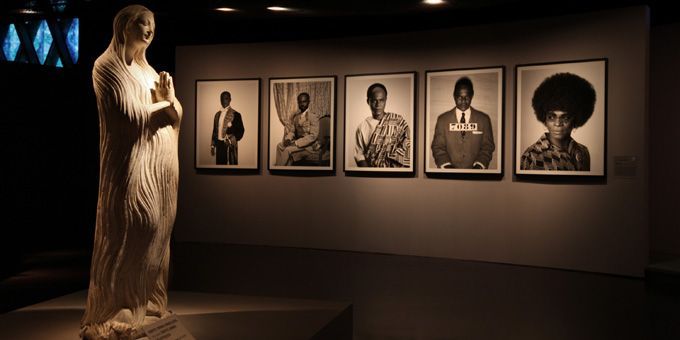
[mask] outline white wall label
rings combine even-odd
[[[160,320],[150,325],[143,326],[144,331],[150,340],[196,340],[180,322],[176,315],[171,316]]]

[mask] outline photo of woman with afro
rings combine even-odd
[[[525,170],[590,171],[590,154],[587,147],[573,139],[571,135],[573,130],[583,126],[593,114],[597,98],[595,90],[590,82],[575,74],[567,72],[560,72],[552,75],[543,80],[534,92],[531,102],[536,119],[544,125],[548,131],[541,135],[537,142],[527,148],[521,156],[520,169]]]

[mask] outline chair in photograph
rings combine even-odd
[[[331,135],[331,118],[328,114],[319,118],[319,132],[317,136],[317,140],[318,152],[306,159],[295,162],[292,164],[298,166],[326,166],[330,165],[330,149],[331,145],[330,141]]]

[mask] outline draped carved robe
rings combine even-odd
[[[132,66],[126,65],[111,45],[96,61],[93,70],[93,80],[100,120],[100,176],[94,249],[86,311],[81,324],[81,336],[87,339],[127,339],[143,325],[167,314],[167,279],[169,260],[169,243],[176,212],[178,177],[178,135],[179,121],[173,121],[166,109],[153,113],[148,110],[153,101],[151,89],[160,76],[145,61],[138,64],[134,60]]]

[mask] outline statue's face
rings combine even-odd
[[[151,12],[144,12],[133,21],[128,24],[126,30],[126,39],[131,43],[135,44],[139,43],[148,46],[153,39],[155,28],[155,23],[153,15]]]

